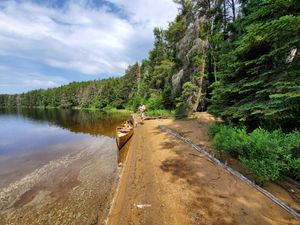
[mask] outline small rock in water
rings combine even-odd
[[[151,207],[151,204],[140,204],[136,205],[136,207],[141,209]]]

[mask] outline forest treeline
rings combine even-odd
[[[233,152],[234,156],[240,158],[249,170],[256,172],[261,170],[267,176],[260,180],[275,179],[283,173],[299,178],[300,170],[300,153],[299,132],[286,139],[283,133],[267,133],[263,130],[255,131],[259,127],[270,131],[280,129],[284,132],[289,132],[300,127],[300,59],[299,55],[300,41],[300,0],[173,0],[179,5],[179,11],[175,20],[169,23],[168,29],[154,28],[155,39],[153,49],[149,52],[149,56],[140,63],[129,66],[122,77],[86,82],[75,82],[61,87],[45,90],[36,90],[21,94],[11,95],[0,95],[0,106],[53,107],[67,108],[71,107],[92,108],[131,108],[136,109],[139,102],[144,102],[149,110],[174,110],[178,117],[187,116],[193,112],[206,110],[223,119],[230,127],[217,129],[215,142],[216,148],[222,151],[221,142],[227,138],[227,146],[234,145],[234,141],[240,140],[231,150],[243,148],[244,152]],[[274,143],[267,154],[269,157],[262,158],[263,145]],[[283,147],[289,143],[290,152],[283,153]],[[249,145],[245,146],[238,145],[246,141]],[[282,140],[280,143],[269,140]],[[254,143],[250,138],[256,138]],[[265,139],[259,138],[261,134]]]

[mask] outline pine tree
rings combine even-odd
[[[259,125],[271,128],[275,126],[286,128],[291,128],[299,125],[300,113],[300,73],[299,69],[300,63],[300,59],[298,51],[300,44],[300,8],[297,0],[291,0],[287,1],[283,0],[253,0],[251,1],[243,1],[242,14],[233,24],[237,32],[238,37],[229,44],[232,50],[228,53],[223,55],[220,64],[226,65],[220,75],[221,81],[215,84],[217,87],[213,92],[212,103],[210,111],[224,118],[233,122],[244,122],[252,128]]]

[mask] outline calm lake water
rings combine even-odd
[[[115,127],[129,117],[128,113],[123,112],[107,113],[99,111],[66,110],[50,109],[0,109],[0,224],[92,224],[105,218],[105,211],[117,173],[118,150],[115,141]]]

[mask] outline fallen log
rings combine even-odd
[[[154,116],[152,117],[145,117],[144,121],[145,120],[153,120],[162,119],[166,119],[169,117],[163,116]]]

